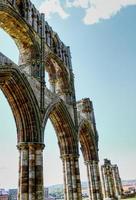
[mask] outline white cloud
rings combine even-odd
[[[45,13],[45,17],[48,18],[50,18],[51,15],[57,13],[60,17],[64,19],[68,17],[69,15],[66,13],[59,0],[45,0],[40,6],[39,10],[41,11],[39,12]]]
[[[79,7],[84,9],[85,11],[85,16],[83,20],[85,24],[93,24],[97,23],[101,20],[104,19],[108,19],[119,12],[122,8],[131,5],[136,5],[136,0],[72,0],[74,1],[67,0],[67,6],[72,7]]]
[[[90,1],[88,0],[73,0],[75,1],[66,0],[66,3],[67,7],[75,7],[88,8]]]
[[[84,23],[90,25],[88,24],[93,24],[97,23],[101,20],[108,19],[115,15],[116,14],[124,7],[132,5],[136,5],[136,0],[66,0],[62,2],[64,2],[66,7],[70,9],[70,8],[74,7],[75,8],[80,8],[84,10],[85,14],[83,20]],[[69,15],[65,10],[61,3],[61,0],[46,0],[41,4],[40,9],[40,11],[45,13],[47,19],[48,18],[52,15],[51,14],[57,13],[60,17],[64,19],[68,17]]]

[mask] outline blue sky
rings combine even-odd
[[[99,134],[99,145],[100,163],[102,163],[104,158],[109,158],[114,163],[119,165],[120,174],[122,179],[131,179],[136,178],[135,168],[136,164],[136,159],[135,157],[136,149],[135,145],[136,141],[136,80],[135,76],[136,72],[136,23],[133,22],[136,17],[136,4],[135,0],[125,0],[111,1],[110,6],[107,0],[102,0],[104,6],[101,5],[99,1],[93,0],[93,6],[94,10],[90,10],[90,0],[83,0],[67,1],[67,6],[65,1],[54,0],[46,1],[38,0],[40,1],[33,0],[37,7],[46,12],[47,19],[49,23],[58,34],[64,43],[71,47],[73,68],[75,76],[75,81],[77,100],[88,97],[93,101],[97,127]],[[12,114],[1,92],[0,95],[0,111],[3,115],[0,115],[0,132],[1,136],[0,145],[0,178],[0,187],[9,187],[17,185],[17,167],[16,130]],[[46,176],[45,180],[47,185],[62,182],[61,160],[58,160],[59,152],[57,145],[57,141],[52,127],[49,122],[45,132],[45,140],[46,146],[44,156],[44,167],[46,166],[45,174]],[[0,31],[0,51],[7,55],[16,62],[18,57],[17,49],[13,41],[10,40],[6,34]],[[81,158],[81,166],[82,180],[86,179],[85,167]],[[56,176],[54,172],[53,167],[59,170]],[[50,7],[55,4],[56,6],[50,12]],[[55,156],[52,152],[52,147],[56,152]],[[9,172],[10,165],[10,174]]]

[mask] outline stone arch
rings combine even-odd
[[[46,110],[46,112],[44,118],[43,125],[45,128],[48,118],[50,119],[56,132],[57,138],[58,138],[58,142],[60,149],[61,154],[78,154],[78,147],[77,134],[75,128],[75,126],[67,108],[63,100],[58,98],[55,102],[51,103]]]
[[[32,63],[32,60],[36,60],[40,55],[39,50],[40,48],[38,39],[35,34],[33,30],[27,24],[23,19],[20,13],[14,9],[13,8],[10,4],[1,3],[0,6],[0,27],[6,31],[13,39],[17,45],[19,49],[20,55],[20,64]],[[19,6],[21,4],[18,4],[19,7],[22,11],[20,11],[24,13],[24,7],[22,10],[22,6]],[[23,6],[25,6],[24,3]]]
[[[21,74],[19,70],[7,66],[7,68],[0,68],[0,87],[7,99],[9,103],[13,113],[15,119],[17,130],[17,132],[18,144],[22,143],[26,143],[37,142],[42,143],[42,137],[40,124],[40,114],[39,109],[36,98],[35,97],[29,84],[26,78]]]
[[[17,130],[17,145],[19,152],[19,176],[18,185],[19,183],[18,198],[19,200],[24,199],[29,200],[27,199],[32,199],[41,200],[43,197],[43,155],[42,157],[44,147],[42,134],[41,121],[40,110],[38,106],[38,103],[31,87],[25,75],[18,69],[14,66],[12,67],[13,64],[6,64],[0,66],[0,87],[3,92],[7,98],[13,113],[15,119]]]
[[[45,127],[48,118],[50,118],[56,132],[61,157],[62,161],[63,168],[64,184],[64,199],[76,199],[81,200],[81,186],[80,179],[79,164],[78,160],[79,156],[78,149],[78,145],[77,134],[74,123],[64,102],[62,99],[59,98],[55,100],[57,101],[51,103],[46,110],[45,117],[44,115],[43,127]]]
[[[89,200],[102,200],[103,198],[102,194],[102,190],[100,176],[99,167],[98,148],[98,143],[97,138],[95,134],[97,134],[92,125],[91,126],[91,122],[85,119],[83,120],[82,120],[79,126],[79,139],[81,146],[81,150],[83,154],[84,161],[87,169],[88,184],[89,196]]]
[[[67,99],[66,98],[70,96],[72,91],[71,90],[70,79],[70,75],[69,71],[59,58],[56,58],[58,57],[53,55],[55,54],[49,53],[46,58],[46,62],[45,67],[46,65],[46,70],[48,73],[49,77],[49,81],[53,89],[51,90],[56,93],[60,96],[61,96],[65,97],[63,99],[67,101]]]
[[[79,126],[79,130],[78,134],[80,145],[81,143],[81,150],[83,154],[84,160],[87,161],[96,160],[97,162],[98,158],[98,154],[97,149],[98,149],[96,139],[95,141],[95,137],[94,133],[95,134],[92,126],[90,122],[91,121],[86,120],[82,120]]]

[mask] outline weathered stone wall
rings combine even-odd
[[[79,140],[81,147],[81,149],[86,167],[87,171],[88,180],[89,192],[89,198],[93,200],[101,200],[103,199],[101,182],[99,169],[99,165],[98,146],[98,133],[96,127],[95,118],[94,114],[93,105],[89,98],[85,98],[87,99],[83,99],[77,102],[77,109],[79,126],[78,135]]]
[[[113,199],[111,200],[121,199],[123,190],[118,168],[117,165],[112,165],[110,160],[106,159],[104,161],[104,165],[101,166],[102,175],[104,190],[104,195],[105,199]]]
[[[96,128],[94,113],[92,103],[88,98],[76,103],[76,99],[71,59],[70,48],[64,44],[44,19],[44,15],[37,10],[30,0],[0,0],[0,27],[6,31],[13,39],[17,45],[20,53],[19,65],[14,64],[12,61],[0,53],[0,88],[5,95],[11,107],[16,121],[19,155],[19,177],[18,200],[43,200],[43,171],[42,154],[44,147],[44,130],[49,117],[56,131],[62,161],[64,178],[64,188],[65,200],[78,200],[82,199],[81,194],[81,187],[79,165],[79,142],[81,143],[82,151],[87,168],[90,200],[102,200],[101,183],[99,174],[98,155],[98,134]],[[45,69],[49,75],[50,89],[46,88],[46,84]]]

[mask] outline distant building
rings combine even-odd
[[[136,193],[136,180],[125,180],[127,181],[122,181],[123,189],[124,194],[129,193],[130,193],[131,190],[131,193],[134,192]]]
[[[128,185],[129,186],[123,186],[123,191],[124,197],[134,197],[136,194],[136,188],[132,186]]]
[[[49,196],[49,188],[44,188],[44,194],[46,200]]]
[[[17,189],[10,189],[9,192],[9,200],[17,200]]]
[[[8,200],[8,194],[4,194],[6,195],[2,195],[2,197],[0,194],[0,200]]]
[[[8,200],[8,196],[9,198],[8,193],[9,192],[5,191],[5,189],[0,189],[0,200]]]
[[[105,199],[121,199],[122,194],[123,192],[122,185],[119,173],[118,166],[116,165],[112,165],[110,160],[106,159],[104,159],[104,165],[101,166],[102,176],[104,189],[104,193]]]
[[[56,200],[56,198],[49,195],[49,188],[44,188],[44,200]]]

